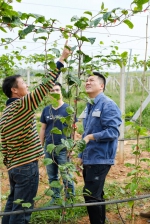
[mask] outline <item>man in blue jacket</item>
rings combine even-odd
[[[106,176],[114,162],[115,157],[117,148],[119,133],[118,129],[121,124],[121,114],[120,110],[114,101],[107,97],[103,92],[105,90],[106,80],[104,76],[97,72],[93,72],[93,75],[87,78],[85,87],[88,95],[93,100],[92,104],[88,103],[83,115],[83,123],[84,129],[83,138],[86,143],[86,147],[82,153],[79,156],[83,165],[83,171],[84,185],[83,192],[86,204],[87,203],[104,201],[104,193],[103,189]],[[91,224],[105,224],[105,205],[99,206],[88,206],[87,208]]]

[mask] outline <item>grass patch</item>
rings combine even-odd
[[[70,222],[74,224],[76,224],[78,219],[79,220],[82,217],[87,215],[87,212],[86,207],[78,207],[74,208],[64,209],[53,210],[49,210],[40,212],[36,212],[32,213],[32,217],[30,223],[31,224],[56,224],[60,223],[62,220],[63,218],[63,223]],[[83,203],[84,201],[83,197],[81,196],[82,194],[82,189],[81,187],[77,187],[76,190],[76,196],[74,197],[73,204],[79,203]],[[56,204],[61,206],[64,202],[63,200],[61,201],[60,199],[60,203]],[[71,200],[66,203],[66,205],[72,204]],[[43,207],[42,203],[39,207]]]

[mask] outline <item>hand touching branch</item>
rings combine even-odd
[[[72,53],[71,50],[68,49],[68,46],[70,48],[68,45],[68,40],[66,40],[62,54],[60,58],[59,57],[59,61],[63,64],[64,64],[64,62],[70,55]],[[66,46],[67,46],[67,47],[66,48]]]
[[[95,140],[93,134],[88,134],[90,135],[85,136],[83,140],[87,143],[86,144],[91,140]]]

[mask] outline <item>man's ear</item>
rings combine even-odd
[[[12,87],[11,90],[12,93],[15,94],[17,93],[17,88]]]
[[[104,83],[101,83],[100,86],[101,89],[104,89]]]

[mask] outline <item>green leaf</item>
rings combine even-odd
[[[128,14],[128,10],[122,10],[122,12],[121,10],[122,14],[127,15]]]
[[[33,38],[33,41],[35,42],[40,38]]]
[[[83,30],[87,27],[90,25],[86,22],[89,21],[88,18],[84,17],[81,17],[74,25],[79,28]]]
[[[89,55],[85,55],[84,53],[83,58],[83,63],[87,63],[91,61],[92,59]]]
[[[100,44],[104,44],[104,42],[102,41],[100,41]]]
[[[104,12],[103,19],[106,23],[107,21],[111,15],[111,12],[106,12],[105,14]]]
[[[66,25],[66,28],[72,29],[74,27],[71,25]]]
[[[22,25],[22,24],[21,20],[17,17],[14,17],[12,21],[11,20],[11,24],[17,25],[18,26]]]
[[[74,141],[71,139],[66,139],[68,140],[62,139],[61,140],[62,143],[68,150],[73,148],[74,144]]]
[[[28,17],[32,17],[37,19],[41,17],[43,17],[43,15],[31,13],[27,14],[30,16]]]
[[[67,81],[69,85],[77,84],[79,87],[81,85],[81,81],[78,77],[70,75],[69,75],[65,78],[67,78]]]
[[[71,47],[71,51],[73,52],[76,48],[78,46],[73,46],[75,47]]]
[[[45,166],[49,165],[53,163],[53,160],[49,158],[45,158],[43,161],[43,163]]]
[[[130,188],[131,192],[135,192],[138,188],[138,184],[132,182],[130,186]]]
[[[1,30],[6,33],[8,32],[4,29],[4,28],[0,26],[0,30]]]
[[[51,93],[50,98],[50,103],[53,107],[57,108],[55,107],[58,107],[59,103],[58,105],[58,100],[53,97],[52,95],[54,95],[55,97],[56,93]],[[59,99],[60,98],[60,94],[56,94],[59,95]]]
[[[55,70],[56,69],[56,65],[54,61],[49,61],[48,64],[50,67],[50,69]]]
[[[132,121],[129,121],[125,122],[125,124],[126,126],[131,125],[133,125],[133,122]]]
[[[77,21],[79,18],[79,17],[75,15],[75,17],[74,15],[71,19],[71,22]]]
[[[77,140],[76,144],[78,148],[79,152],[83,152],[83,150],[84,150],[86,146],[86,143],[83,139],[78,141]]]
[[[61,56],[60,55],[60,51],[56,48],[52,48],[51,51],[55,54],[56,54],[57,57]]]
[[[51,95],[53,98],[54,99],[59,100],[60,98],[60,94],[56,93],[51,93]]]
[[[131,208],[133,206],[134,202],[135,201],[128,201],[128,204]]]
[[[66,112],[69,114],[74,114],[74,108],[72,106],[68,106],[66,109]]]
[[[64,127],[66,128],[63,128],[63,133],[66,137],[70,137],[70,136],[72,132],[72,128],[68,127]]]
[[[126,59],[128,56],[128,52],[126,51],[121,54],[121,58],[125,59],[124,58]]]
[[[73,120],[71,115],[67,115],[69,116],[65,117],[66,119],[66,124],[69,126],[71,126],[73,122]],[[72,113],[72,115],[73,115],[73,114]]]
[[[33,205],[30,203],[22,203],[22,207],[25,208],[29,208]]]
[[[149,2],[149,0],[134,0],[131,4],[135,3],[136,4],[138,5],[136,6],[142,6],[144,4]]]
[[[38,77],[42,77],[44,75],[41,73],[36,73],[35,76]]]
[[[20,39],[26,38],[25,37],[26,35],[32,32],[35,28],[35,26],[33,25],[29,25],[28,27],[23,30],[19,31],[19,35]]]
[[[46,151],[50,153],[52,153],[53,149],[54,151],[55,145],[53,144],[48,144],[47,146],[47,150]]]
[[[62,133],[63,132],[56,127],[53,127],[51,131],[49,132],[55,134],[60,134],[61,136]]]
[[[33,200],[35,201],[39,201],[41,198],[40,194],[39,196],[34,197]]]
[[[81,37],[77,40],[82,40],[83,42],[86,41],[84,42],[89,42],[89,39],[84,36]]]
[[[8,17],[5,16],[3,17],[2,18],[3,23],[10,24],[12,20],[10,19],[12,18]]]
[[[122,21],[127,25],[129,25],[127,26],[131,29],[133,29],[134,26],[132,22],[131,21],[126,19],[127,20]]]
[[[66,205],[66,201],[63,201],[62,199],[61,204],[64,208]]]
[[[59,181],[52,181],[50,184],[51,188],[54,188],[52,187],[57,188],[62,188],[62,186]]]
[[[115,63],[119,65],[121,67],[122,67],[122,63],[120,59],[115,59],[114,62]]]
[[[15,0],[20,3],[22,1],[20,0]]]
[[[22,199],[18,199],[12,202],[16,203],[14,204],[19,204],[25,200]]]
[[[64,150],[64,145],[62,144],[58,144],[60,145],[56,145],[55,151],[58,156],[60,152],[63,148]]]
[[[45,22],[45,17],[43,16],[39,16],[41,17],[37,18],[35,22],[37,23],[38,22],[43,24],[43,26],[44,28],[44,24],[43,23]]]
[[[42,37],[34,38],[32,39],[36,42],[38,39],[42,39],[46,41],[47,39],[48,38],[44,36],[40,36]]]
[[[75,60],[70,60],[68,61],[69,65],[70,65],[74,63],[75,63],[76,60],[74,59]]]
[[[45,195],[48,196],[53,196],[54,194],[54,192],[50,189],[46,190],[48,189],[44,190]]]
[[[85,11],[84,14],[88,14],[88,15],[92,16],[92,12],[88,11]]]
[[[65,117],[61,117],[58,119],[62,122],[60,123],[65,123],[66,119]]]
[[[48,31],[46,29],[40,28],[38,29],[37,29],[36,33],[48,33]]]
[[[100,22],[102,18],[103,17],[100,17],[98,18],[93,21],[94,23],[94,27],[96,27]]]
[[[101,6],[101,10],[105,9],[104,8],[104,3],[102,2]]]
[[[88,39],[92,45],[95,41],[97,39],[95,38],[88,38]]]

